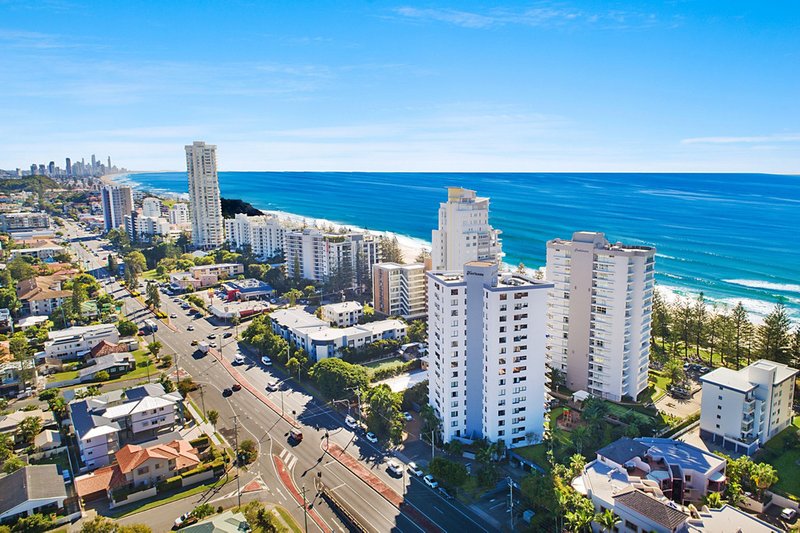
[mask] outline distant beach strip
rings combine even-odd
[[[750,174],[507,174],[260,172],[219,172],[222,196],[241,199],[261,210],[295,223],[361,229],[397,237],[407,261],[413,261],[421,249],[430,249],[430,230],[436,226],[438,203],[444,201],[447,185],[466,186],[491,199],[491,223],[501,230],[506,262],[514,267],[521,262],[533,270],[545,264],[545,241],[557,237],[568,237],[576,230],[604,231],[610,240],[657,246],[657,279],[661,293],[669,299],[694,298],[702,291],[710,305],[733,306],[740,300],[756,321],[782,300],[795,321],[800,321],[800,247],[793,246],[789,239],[800,225],[800,177]],[[184,172],[139,172],[105,177],[157,195],[186,200],[187,177]]]

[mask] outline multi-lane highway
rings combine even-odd
[[[432,524],[445,531],[488,531],[487,526],[461,505],[444,499],[408,473],[400,477],[391,476],[386,467],[386,453],[345,426],[341,415],[307,395],[295,378],[288,378],[277,369],[261,365],[260,354],[245,354],[246,364],[235,367],[235,375],[219,358],[231,361],[239,349],[234,335],[223,339],[224,332],[234,332],[233,328],[189,315],[179,303],[164,295],[162,299],[162,310],[175,317],[155,333],[155,338],[165,345],[164,353],[174,354],[176,366],[203,387],[202,401],[195,402],[202,408],[219,412],[218,430],[231,442],[234,438],[234,427],[238,428],[238,440],[253,439],[259,446],[258,460],[241,477],[243,484],[258,477],[268,488],[273,501],[289,509],[302,525],[305,518],[302,507],[296,504],[291,487],[286,487],[279,474],[280,464],[284,465],[291,477],[297,491],[306,490],[306,495],[318,515],[321,526],[310,516],[307,523],[311,529],[345,530],[343,523],[321,498],[316,497],[315,478],[319,480],[374,531],[423,531]],[[374,490],[366,481],[349,470],[325,452],[323,446],[326,437],[354,457],[384,484],[404,497],[411,510],[402,512]],[[89,250],[74,241],[72,248],[87,269],[103,276],[106,259],[98,239],[81,240]],[[130,319],[140,323],[153,315],[114,281],[105,287],[123,306]],[[232,385],[237,379],[266,395],[278,411],[282,408],[287,416],[283,418],[245,387],[225,398],[221,392]],[[193,340],[207,340],[208,335],[216,335],[220,353],[202,354],[190,345]],[[304,436],[302,442],[295,444],[289,440],[290,419],[295,419]],[[283,381],[279,391],[267,392],[266,385],[274,381]],[[69,232],[72,236],[87,237],[78,227],[70,226]],[[424,517],[424,521],[412,520],[408,514]]]

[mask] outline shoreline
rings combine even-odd
[[[414,263],[417,256],[424,251],[430,253],[432,246],[431,242],[390,231],[382,231],[370,230],[353,225],[322,218],[310,217],[290,212],[260,208],[254,204],[250,204],[266,215],[271,215],[296,227],[314,227],[320,229],[332,228],[335,232],[342,228],[397,239],[405,263]],[[723,308],[732,309],[738,301],[743,303],[750,320],[756,326],[762,324],[764,316],[775,305],[765,301],[736,297],[735,302],[718,300],[706,296],[706,307],[709,312],[717,312]],[[680,304],[687,302],[695,302],[698,295],[689,289],[668,285],[656,284],[655,288],[664,301],[671,305]],[[187,199],[187,193],[179,193],[149,189],[144,184],[134,183],[130,187],[158,196]],[[108,184],[123,184],[114,180],[137,174],[146,174],[152,171],[130,171],[128,172],[102,175],[99,179]],[[539,267],[526,266],[526,270],[532,274],[540,269]],[[517,266],[504,263],[502,267],[507,270],[513,270]]]

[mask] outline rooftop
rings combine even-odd
[[[344,301],[346,302],[333,303],[322,306],[324,310],[325,309],[337,314],[342,313],[361,311],[363,307],[359,302],[351,301]]]
[[[737,371],[725,368],[719,368],[708,373],[701,377],[701,381],[722,386],[746,393],[755,388],[763,381],[761,375],[773,373],[772,384],[777,385],[794,376],[800,371],[783,364],[763,359],[754,362],[749,365]]]
[[[667,503],[646,494],[640,490],[635,489],[614,496],[615,505],[622,505],[632,510],[654,522],[667,528],[673,530],[685,522],[689,517],[681,511],[673,507],[670,503],[677,505],[672,502]]]
[[[66,499],[67,495],[63,479],[59,473],[55,464],[46,464],[42,465],[29,465],[1,478],[0,479],[0,515],[29,500],[43,500],[57,498]]]

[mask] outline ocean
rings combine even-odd
[[[569,238],[575,230],[603,231],[610,241],[657,246],[657,283],[685,297],[702,293],[714,304],[734,306],[740,300],[752,314],[763,315],[782,300],[796,319],[800,319],[800,248],[795,241],[800,231],[800,176],[752,174],[502,173],[219,172],[222,196],[242,199],[261,209],[283,211],[372,230],[389,231],[427,242],[437,222],[438,204],[446,199],[446,186],[460,186],[476,190],[479,196],[490,197],[490,219],[494,227],[501,230],[506,263],[534,268],[545,265],[545,241],[556,237]],[[142,189],[163,193],[187,193],[187,178],[184,172],[130,174],[119,179]]]

